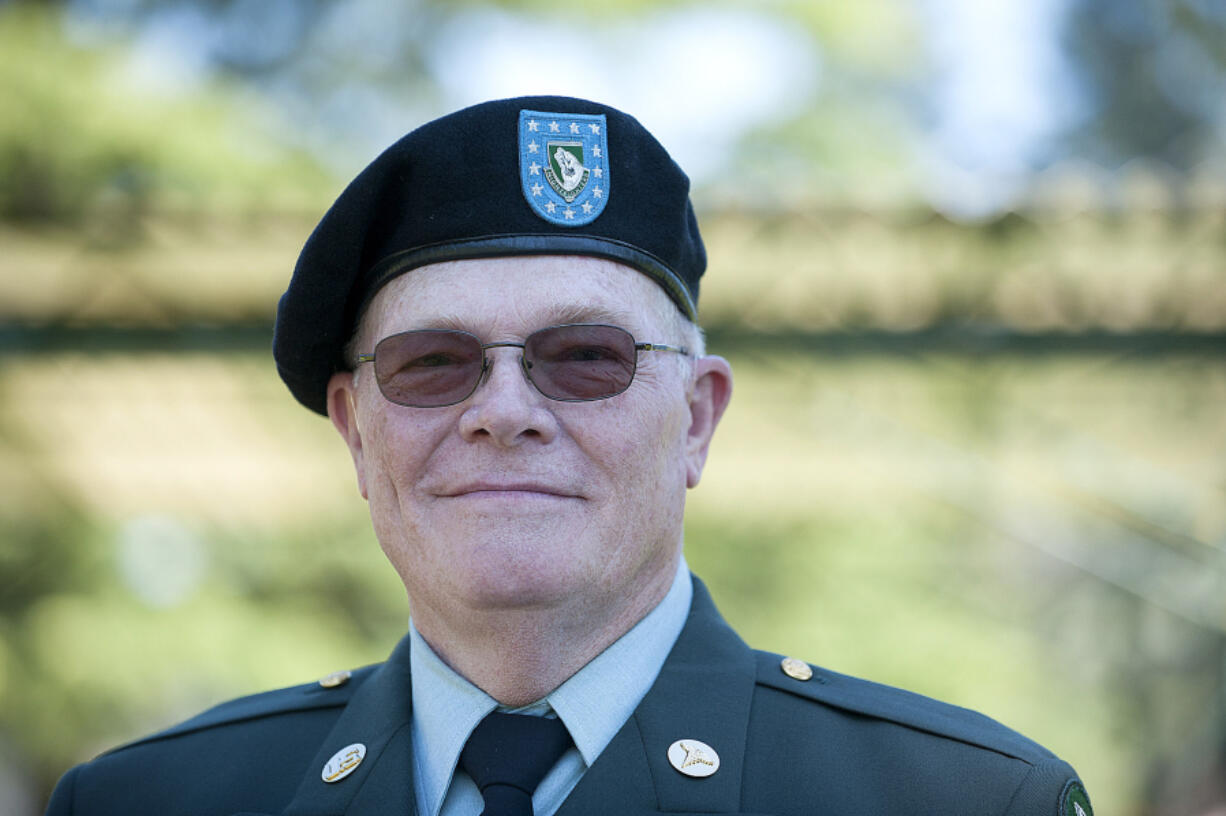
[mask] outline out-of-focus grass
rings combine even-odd
[[[796,352],[714,348],[733,359],[737,391],[688,512],[687,554],[731,620],[753,644],[983,710],[1052,747],[1080,767],[1104,812],[1129,813],[1139,788],[1137,768],[1152,746],[1137,689],[1151,667],[1173,659],[1134,639],[1137,625],[1194,648],[1204,622],[1222,609],[1179,571],[1186,563],[1221,581],[1220,543],[1226,539],[1226,422],[1226,364],[1206,358],[1116,359],[1101,357],[816,357]],[[3,730],[31,759],[26,772],[46,786],[65,764],[234,694],[311,679],[335,668],[381,659],[404,628],[404,593],[374,542],[346,452],[329,424],[292,403],[264,355],[72,355],[6,360],[0,371],[0,525],[23,534],[4,558],[20,580],[6,587],[0,643]],[[1211,694],[1200,671],[1160,686],[1172,700]],[[1136,555],[1155,555],[1150,582],[1112,569]],[[1199,727],[1191,703],[1170,713],[1187,733]],[[1119,679],[1125,655],[1132,677]]]

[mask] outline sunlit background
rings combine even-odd
[[[488,97],[555,92],[598,98],[634,113],[691,173],[711,260],[700,306],[712,349],[733,361],[738,389],[688,513],[687,557],[750,643],[979,709],[1045,744],[1079,768],[1101,814],[1226,815],[1226,5],[1214,0],[892,0],[759,2],[336,0],[0,0],[0,813],[35,814],[67,766],[227,698],[382,659],[405,629],[408,603],[373,539],[345,450],[326,421],[298,407],[275,376],[268,350],[273,310],[303,240],[342,185],[381,149],[423,121]]]

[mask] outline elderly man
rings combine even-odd
[[[681,556],[685,491],[697,484],[732,385],[728,362],[705,354],[694,316],[705,256],[682,172],[638,121],[612,108],[577,99],[538,97],[484,103],[425,125],[389,148],[346,189],[309,239],[279,309],[274,351],[280,374],[302,404],[329,417],[348,447],[379,543],[405,584],[413,613],[410,631],[386,663],[301,686],[233,701],[71,770],[60,783],[48,812],[59,814],[385,814],[521,816],[664,813],[881,814],[1090,814],[1090,803],[1073,769],[1038,745],[980,715],[749,648],[726,626]]]

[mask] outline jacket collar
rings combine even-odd
[[[283,816],[335,816],[339,814],[415,814],[415,800],[412,783],[414,770],[410,727],[411,709],[411,690],[409,665],[410,639],[406,636],[400,642],[388,660],[372,673],[355,692],[307,769],[294,797]],[[355,743],[365,745],[365,757],[349,776],[331,784],[322,779],[322,770],[335,753]]]
[[[687,622],[658,677],[638,708],[586,773],[558,811],[556,816],[576,816],[612,812],[633,816],[670,812],[709,813],[739,813],[747,734],[756,669],[753,653],[722,619],[702,582],[695,577],[693,600]],[[284,816],[369,816],[416,812],[412,783],[414,768],[410,731],[411,703],[409,640],[406,636],[389,658],[358,688],[314,758]],[[718,772],[706,778],[687,777],[671,767],[667,751],[674,741],[691,739],[704,742],[719,754]],[[365,758],[349,777],[332,784],[323,781],[320,770],[338,750],[359,742],[367,748]]]
[[[739,813],[751,701],[755,685],[756,663],[752,652],[719,615],[704,585],[695,576],[693,601],[687,623],[656,681],[628,722],[587,772],[559,810],[556,816],[574,816],[611,812],[633,816],[662,813]],[[676,741],[690,739],[704,742],[718,753],[719,769],[704,779],[685,776],[669,764],[668,749]]]

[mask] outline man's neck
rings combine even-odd
[[[450,610],[450,614],[435,614],[435,610],[413,608],[414,624],[422,637],[447,665],[506,707],[524,706],[545,697],[642,620],[667,595],[676,571],[660,573],[631,598],[594,610],[589,599],[580,599],[577,604],[541,609]]]

